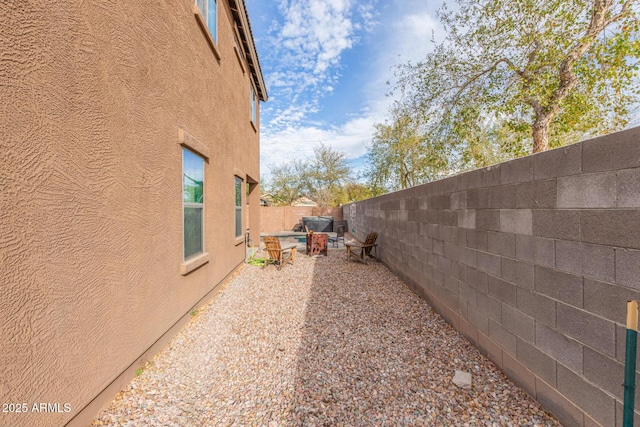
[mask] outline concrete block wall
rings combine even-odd
[[[425,299],[511,378],[567,426],[620,426],[622,422],[626,301],[640,298],[640,127],[620,132],[360,202],[355,204],[355,224],[351,205],[344,206],[344,217],[351,220],[349,227],[361,240],[370,231],[378,231],[378,253],[383,262]],[[636,408],[640,408],[640,399],[636,399]]]

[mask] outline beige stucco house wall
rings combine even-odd
[[[0,413],[0,425],[33,426],[87,425],[103,404],[110,400],[143,362],[151,358],[189,317],[189,312],[215,293],[216,288],[245,258],[245,230],[259,236],[259,117],[258,104],[252,121],[250,95],[266,102],[267,96],[243,0],[217,0],[217,28],[212,32],[205,14],[190,0],[135,2],[52,0],[43,1],[7,0],[0,7],[0,404],[17,404]],[[204,250],[185,261],[183,257],[183,150],[186,146],[204,160]],[[242,190],[242,233],[236,238],[235,175],[251,186],[249,195]]]

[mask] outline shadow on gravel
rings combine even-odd
[[[495,421],[500,425],[554,425],[555,421],[523,392],[511,383],[467,341],[394,275],[376,261],[367,265],[347,263],[345,251],[331,251],[328,257],[316,257],[314,270],[313,285],[306,308],[301,344],[298,351],[294,393],[287,423],[293,425],[465,425],[492,425]],[[450,382],[456,370],[463,370],[474,374],[474,387],[470,391],[459,389]]]

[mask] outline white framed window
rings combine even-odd
[[[257,102],[256,98],[255,91],[252,84],[250,84],[250,95],[251,115],[251,121],[255,124],[256,124]]]
[[[241,59],[243,59],[245,58],[244,54],[244,50],[241,45],[237,34],[237,30],[234,29],[234,41],[237,52]]]
[[[186,260],[200,254],[204,253],[204,158],[183,147],[183,181],[182,185],[183,211],[183,259]]]
[[[217,0],[195,0],[195,3],[199,10],[212,38],[215,43],[217,43]]]
[[[235,237],[239,238],[243,236],[242,218],[243,214],[242,207],[242,195],[244,188],[243,183],[243,179],[235,175]]]

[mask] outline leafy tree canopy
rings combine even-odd
[[[625,127],[630,106],[638,101],[638,60],[640,56],[638,0],[521,0],[457,0],[457,8],[442,7],[438,15],[448,35],[424,60],[416,64],[409,63],[397,67],[398,85],[412,114],[422,116],[430,138],[445,141],[454,148],[452,152],[461,158],[468,149],[472,151],[480,133],[506,136],[499,142],[501,151],[517,155],[541,151],[595,134],[602,134]]]
[[[283,163],[271,168],[271,180],[260,179],[262,180],[261,190],[263,194],[269,193],[272,203],[277,206],[285,206],[290,205],[296,200],[304,195],[304,184],[299,176],[306,174],[306,163],[295,159],[290,162]]]
[[[319,206],[337,206],[345,202],[345,195],[342,188],[349,178],[350,171],[346,161],[346,153],[335,150],[329,146],[321,143],[314,148],[314,157],[307,164],[307,173],[302,177],[306,187],[307,195],[316,201]]]
[[[372,195],[378,195],[388,191],[392,191],[411,187],[435,178],[440,170],[445,168],[447,160],[442,146],[436,146],[428,136],[420,116],[410,114],[405,105],[397,102],[391,110],[392,117],[390,121],[375,124],[372,142],[368,148],[366,177]]]
[[[262,191],[271,195],[273,202],[276,206],[290,205],[299,198],[306,196],[312,199],[320,206],[336,206],[349,202],[349,195],[345,184],[350,182],[350,171],[346,161],[346,154],[321,143],[321,144],[314,148],[314,157],[308,160],[294,159],[271,168],[272,175],[270,181],[262,180]]]

